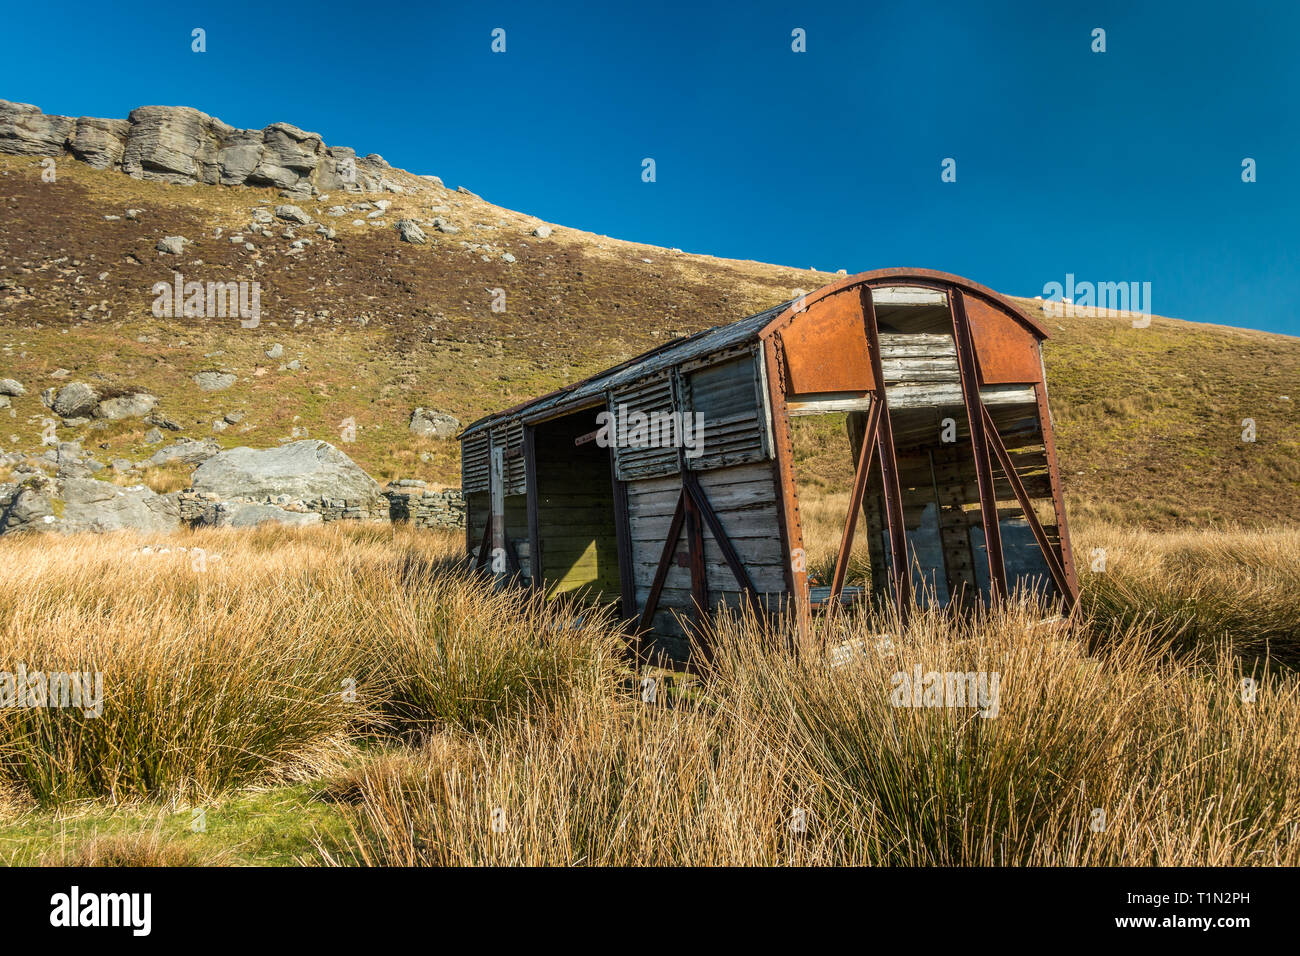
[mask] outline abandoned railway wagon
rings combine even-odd
[[[870,596],[898,604],[996,601],[1016,589],[1035,589],[1069,605],[1078,597],[1040,351],[1045,329],[1015,304],[970,280],[929,270],[893,269],[858,274],[748,318],[676,340],[576,384],[477,421],[461,434],[468,553],[480,566],[527,580],[551,594],[580,590],[618,605],[665,652],[680,657],[685,632],[720,604],[792,609],[803,628],[811,613]],[[814,471],[819,462],[841,479],[839,488]],[[812,541],[812,508],[825,541]]]

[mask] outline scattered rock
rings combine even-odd
[[[99,394],[88,384],[81,382],[72,382],[57,390],[47,389],[42,395],[42,399],[55,413],[64,418],[89,417],[95,411],[100,400]]]
[[[158,444],[166,440],[160,428],[154,427],[149,429],[145,436],[146,443],[151,444]]]
[[[168,254],[177,255],[181,255],[188,240],[181,236],[168,236],[157,241],[156,248],[159,251]]]
[[[549,238],[552,234],[553,230],[551,226],[543,224],[534,229],[532,235],[538,238]]]
[[[460,228],[449,223],[441,217],[435,217],[433,221],[433,226],[440,232],[447,234],[457,234],[461,231]]]
[[[302,224],[309,224],[314,221],[301,209],[295,205],[281,205],[276,207],[274,212],[276,217],[286,221]]]
[[[130,418],[144,417],[152,412],[158,401],[157,397],[147,392],[135,392],[99,401],[95,411],[96,417],[112,420],[119,420]]]
[[[455,436],[461,428],[461,422],[456,418],[448,413],[417,407],[412,413],[409,423],[409,430],[416,435],[441,439],[446,439]]]
[[[276,343],[264,352],[268,358],[275,359],[282,357],[283,353],[283,348],[281,344]]]
[[[213,440],[209,439],[203,441],[181,440],[156,452],[148,460],[148,464],[159,467],[175,462],[180,462],[188,464],[201,464],[220,452],[220,446]]]
[[[396,224],[401,240],[413,244],[423,244],[427,241],[424,233],[420,228],[413,220],[403,219]]]
[[[6,378],[0,380],[0,395],[9,396],[19,396],[24,395],[26,390],[23,385],[16,380]]]
[[[193,380],[202,391],[217,391],[226,389],[234,385],[238,378],[233,374],[214,371],[204,371],[193,376]]]

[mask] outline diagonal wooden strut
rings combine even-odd
[[[646,603],[639,620],[639,630],[648,628],[655,612],[670,568],[678,539],[681,533],[685,517],[687,493],[684,486],[678,498],[675,511],[669,527],[654,579]]]
[[[861,447],[849,509],[833,574],[829,601],[833,608],[838,600],[846,577],[849,558],[865,491],[878,433],[881,403],[874,400],[871,405]]]
[[[1024,513],[1047,564],[1059,593],[1072,603],[1073,597],[1063,566],[1057,553],[1051,546],[1032,506],[1032,502],[1024,487],[997,429],[991,414],[986,406],[981,406],[983,413],[983,425],[988,443],[995,453]]]
[[[694,472],[686,471],[683,476],[683,487],[685,492],[690,495],[696,509],[706,524],[735,579],[746,595],[752,609],[757,613],[759,609],[759,601],[758,594],[745,566],[706,495]]]
[[[475,569],[481,568],[488,562],[492,536],[492,518],[490,512],[486,517],[483,536],[480,545],[474,564]]]

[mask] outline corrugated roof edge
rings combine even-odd
[[[458,441],[501,420],[519,417],[548,408],[562,408],[568,399],[577,402],[623,380],[649,375],[680,362],[734,344],[733,339],[746,337],[757,332],[795,300],[789,299],[776,306],[724,325],[715,326],[688,336],[681,337],[638,355],[610,368],[557,390],[483,417],[465,427],[457,437]]]

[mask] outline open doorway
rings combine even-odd
[[[537,487],[536,525],[540,578],[548,597],[566,593],[584,591],[595,600],[615,601],[620,599],[621,586],[610,448],[599,445],[593,438],[603,405],[533,425],[532,442],[536,465]]]

